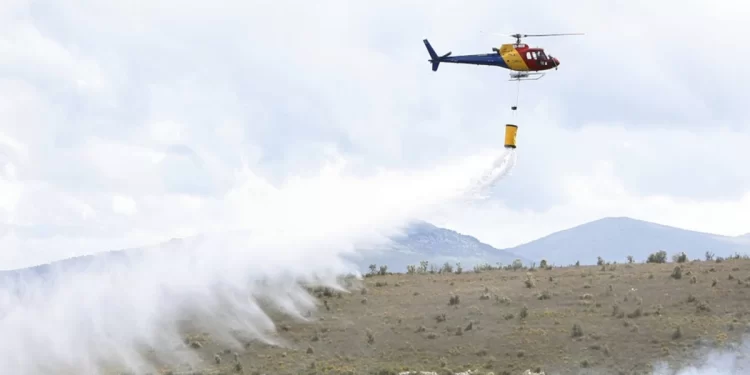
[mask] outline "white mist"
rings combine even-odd
[[[356,270],[340,258],[342,254],[382,243],[411,221],[425,216],[431,209],[455,199],[461,199],[497,156],[495,151],[456,164],[418,173],[383,171],[366,179],[344,175],[345,163],[341,162],[326,166],[315,178],[293,178],[280,188],[275,188],[247,171],[235,189],[227,194],[215,220],[224,224],[224,230],[141,252],[130,253],[126,262],[95,262],[84,270],[58,269],[44,279],[29,279],[1,287],[0,292],[0,367],[3,373],[30,374],[77,372],[92,374],[104,363],[122,365],[138,371],[154,371],[142,355],[147,347],[164,351],[164,360],[194,361],[188,351],[173,351],[182,344],[181,321],[187,321],[228,347],[242,348],[233,332],[275,344],[284,345],[273,339],[274,323],[260,306],[264,304],[303,320],[304,313],[315,308],[315,301],[297,282],[309,280],[336,287],[335,276]]]

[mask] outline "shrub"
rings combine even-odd
[[[502,269],[502,266],[498,263],[497,267],[490,265],[492,264],[486,263],[482,263],[484,264],[479,264],[474,266],[473,269],[475,273],[478,273],[486,271],[491,271],[497,269]],[[460,264],[461,263],[457,264],[457,273],[459,273],[459,271],[460,267],[461,269]]]
[[[515,259],[512,264],[512,269],[513,271],[517,271],[519,269],[523,268],[523,264],[521,260],[519,259]]]
[[[389,273],[387,272],[388,266],[386,265],[381,265],[379,269],[379,273],[378,274],[382,276],[386,275]]]
[[[672,339],[675,340],[680,339],[682,336],[682,332],[680,327],[678,326],[675,330],[672,335]]]
[[[548,291],[546,290],[537,294],[537,299],[542,300],[547,300],[552,298],[552,294]]]
[[[528,316],[528,308],[525,304],[524,307],[523,305],[519,314],[520,319],[526,319]]]
[[[674,254],[672,260],[673,258],[673,262],[678,263],[684,263],[688,261],[688,257],[687,256],[684,252],[679,252],[681,253]]]
[[[445,262],[443,266],[440,271],[440,273],[453,273],[453,267],[449,262]]]
[[[667,256],[666,252],[662,250],[655,253],[653,253],[648,256],[647,263],[665,263],[667,258]]]
[[[536,285],[535,279],[531,273],[527,273],[526,275],[525,286],[528,288],[534,288]]]
[[[677,279],[681,279],[682,275],[682,270],[680,266],[675,266],[671,275],[672,278]]]
[[[572,328],[572,337],[582,337],[583,335],[583,331],[580,325],[576,324],[574,324]]]

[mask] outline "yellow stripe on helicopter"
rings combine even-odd
[[[529,67],[518,52],[514,47],[513,44],[503,44],[498,52],[502,57],[506,63],[508,67],[512,70],[519,71],[529,71]]]

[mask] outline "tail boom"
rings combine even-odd
[[[428,60],[432,65],[432,70],[436,72],[441,62],[449,63],[464,64],[491,66],[496,66],[508,69],[507,63],[499,53],[483,54],[457,56],[451,57],[451,52],[446,53],[445,55],[439,56],[435,51],[427,39],[424,39],[423,41],[430,56],[430,60]]]

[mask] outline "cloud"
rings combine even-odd
[[[129,216],[133,215],[137,213],[137,207],[136,203],[132,198],[123,196],[117,195],[113,197],[112,205],[112,209],[115,213]]]
[[[138,343],[165,344],[176,338],[178,311],[195,314],[225,339],[230,328],[263,329],[269,327],[255,300],[236,301],[236,294],[274,297],[292,315],[310,307],[310,301],[288,284],[285,275],[305,277],[346,269],[337,256],[358,245],[376,242],[411,218],[431,219],[499,246],[512,245],[604,215],[622,215],[730,235],[748,232],[750,200],[747,144],[750,136],[744,92],[749,76],[739,68],[748,56],[739,46],[747,32],[744,9],[696,1],[603,3],[594,0],[563,8],[550,0],[519,6],[488,1],[456,2],[381,1],[376,4],[332,1],[310,3],[271,1],[206,3],[202,1],[70,1],[60,4],[13,0],[0,5],[0,213],[0,269],[11,269],[89,253],[160,243],[171,238],[208,234],[176,248],[182,256],[133,258],[131,269],[92,268],[84,275],[61,274],[57,288],[47,290],[24,284],[31,292],[21,301],[7,289],[0,291],[0,331],[5,333],[3,353],[15,353],[3,368],[29,370],[32,364],[58,364],[110,353],[127,362],[139,362],[131,347]],[[563,63],[540,81],[521,84],[519,111],[514,118],[509,110],[518,89],[501,69],[442,64],[438,72],[431,72],[422,40],[428,37],[439,53],[484,53],[511,39],[488,37],[488,33],[580,32],[587,36],[526,40],[545,47]],[[512,175],[500,183],[488,203],[452,202],[462,183],[492,161],[484,152],[501,146],[504,123],[520,124],[518,161]],[[224,303],[244,313],[239,321],[230,321],[211,308]],[[261,290],[252,282],[270,273],[274,288]],[[249,229],[254,236],[223,237],[222,233]]]
[[[201,231],[191,220],[237,187],[236,173],[246,166],[275,187],[296,176],[313,176],[334,155],[343,155],[355,175],[367,176],[382,168],[418,171],[453,161],[501,144],[505,122],[520,124],[518,164],[512,176],[499,185],[488,207],[505,207],[486,213],[486,223],[504,221],[510,234],[491,234],[473,220],[458,221],[476,209],[463,207],[452,211],[451,225],[499,246],[531,240],[545,229],[573,226],[573,218],[552,214],[563,207],[581,220],[623,212],[622,195],[603,195],[609,204],[595,207],[585,202],[602,202],[591,190],[566,191],[570,180],[599,178],[596,166],[606,162],[618,187],[627,192],[629,213],[644,219],[733,233],[739,224],[693,215],[663,215],[649,197],[664,197],[680,212],[719,212],[700,207],[719,207],[729,217],[738,217],[750,178],[744,146],[750,136],[746,107],[740,101],[749,76],[741,70],[715,67],[716,51],[737,42],[745,29],[742,12],[700,2],[603,4],[594,1],[559,9],[551,2],[529,3],[521,16],[513,4],[439,2],[426,6],[419,2],[388,1],[365,5],[329,1],[308,5],[279,2],[224,2],[221,7],[209,7],[203,2],[101,3],[77,0],[60,7],[18,0],[3,6],[0,37],[2,84],[0,155],[15,175],[3,174],[1,216],[6,224],[43,228],[80,227],[43,242],[6,253],[0,266],[7,268],[57,258],[57,242],[74,245],[58,254],[93,252],[165,240],[178,234]],[[482,53],[512,39],[492,36],[488,33],[585,32],[585,36],[527,39],[561,59],[562,66],[539,81],[521,84],[519,113],[514,119],[507,108],[515,101],[516,87],[501,69],[442,64],[438,73],[431,72],[421,40],[428,37],[439,52]],[[112,205],[117,196],[130,197],[131,216],[115,214]],[[738,49],[733,58],[741,62],[746,54]]]

